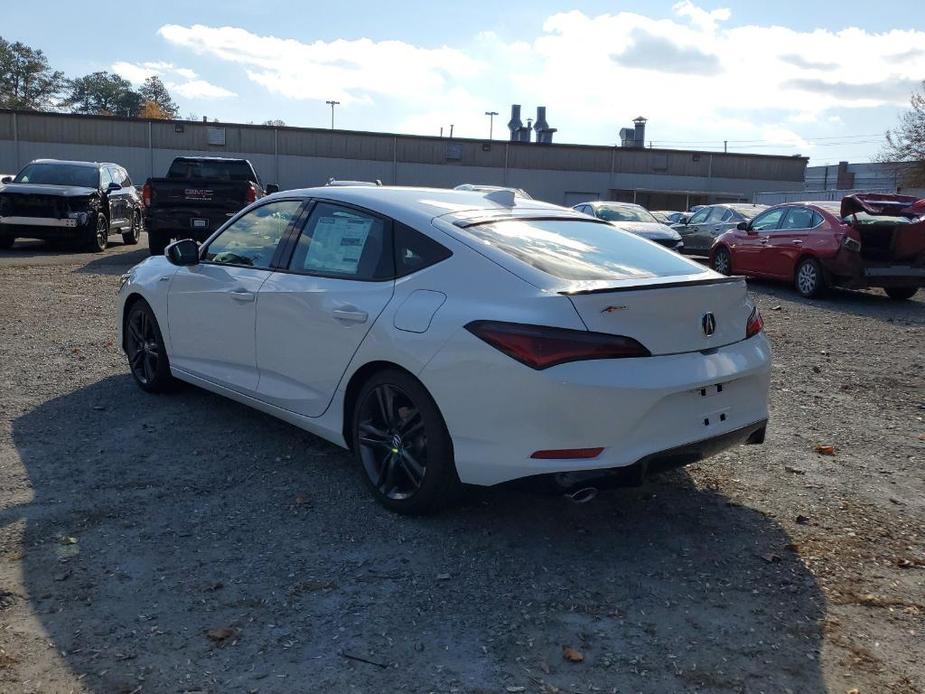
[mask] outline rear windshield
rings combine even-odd
[[[571,280],[607,280],[636,278],[683,276],[705,272],[703,267],[651,242],[607,224],[576,220],[506,220],[467,227],[465,231],[482,241],[554,277]]]
[[[597,217],[606,221],[627,222],[657,223],[658,220],[649,212],[643,208],[633,207],[612,207],[602,206],[597,209]]]
[[[234,181],[247,181],[258,182],[248,162],[241,160],[175,160],[171,165],[167,174],[167,178],[174,179],[212,179]]]
[[[92,188],[98,188],[100,184],[99,171],[95,166],[84,166],[69,164],[38,163],[27,165],[14,179],[15,183],[39,184],[72,186]]]

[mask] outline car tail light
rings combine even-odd
[[[249,203],[255,202],[257,199],[257,191],[256,186],[252,183],[250,183],[246,193],[246,201]]]
[[[752,312],[748,320],[746,328],[746,339],[755,335],[762,331],[763,327],[763,319],[757,307],[755,307]]]
[[[152,202],[153,196],[153,190],[150,184],[146,182],[143,187],[142,192],[143,203],[145,207],[150,207]]]
[[[650,351],[633,338],[578,330],[492,321],[475,321],[466,325],[466,329],[485,342],[518,361],[534,369],[541,370],[563,363],[584,360],[647,357],[651,356]]]
[[[534,459],[588,459],[597,457],[604,449],[602,446],[595,448],[564,449],[548,450],[542,450],[534,452],[530,457]]]

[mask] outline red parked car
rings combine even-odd
[[[853,194],[839,202],[796,202],[777,205],[718,237],[710,252],[710,267],[724,274],[735,274],[784,280],[793,283],[801,295],[808,297],[820,296],[829,286],[860,288],[882,287],[891,299],[901,300],[911,298],[919,288],[925,286],[925,201],[908,196],[877,194]]]

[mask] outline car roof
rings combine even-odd
[[[84,166],[88,168],[97,168],[100,166],[117,166],[119,165],[109,162],[93,162],[70,160],[61,160],[45,158],[31,161],[30,164],[58,164],[78,166]]]
[[[410,226],[425,228],[436,218],[441,218],[450,223],[472,223],[472,220],[511,217],[547,217],[551,216],[584,220],[589,218],[568,208],[514,195],[508,191],[464,191],[435,188],[390,186],[354,187],[324,186],[284,191],[265,197],[262,201],[278,198],[314,198],[354,205],[385,215]]]

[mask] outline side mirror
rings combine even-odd
[[[123,188],[120,184],[115,182],[111,182],[108,186],[107,188],[107,192],[110,193],[119,191]]]
[[[14,180],[14,176],[3,176],[0,180],[0,184],[6,184],[10,183]]]
[[[165,254],[169,262],[178,266],[191,266],[199,263],[199,244],[192,239],[182,239],[167,246],[165,250]]]
[[[742,231],[747,231],[748,229],[748,223],[744,221],[740,221],[736,226],[736,229]]]
[[[265,190],[267,194],[271,194],[279,192],[280,189],[278,184],[273,183],[266,185]]]

